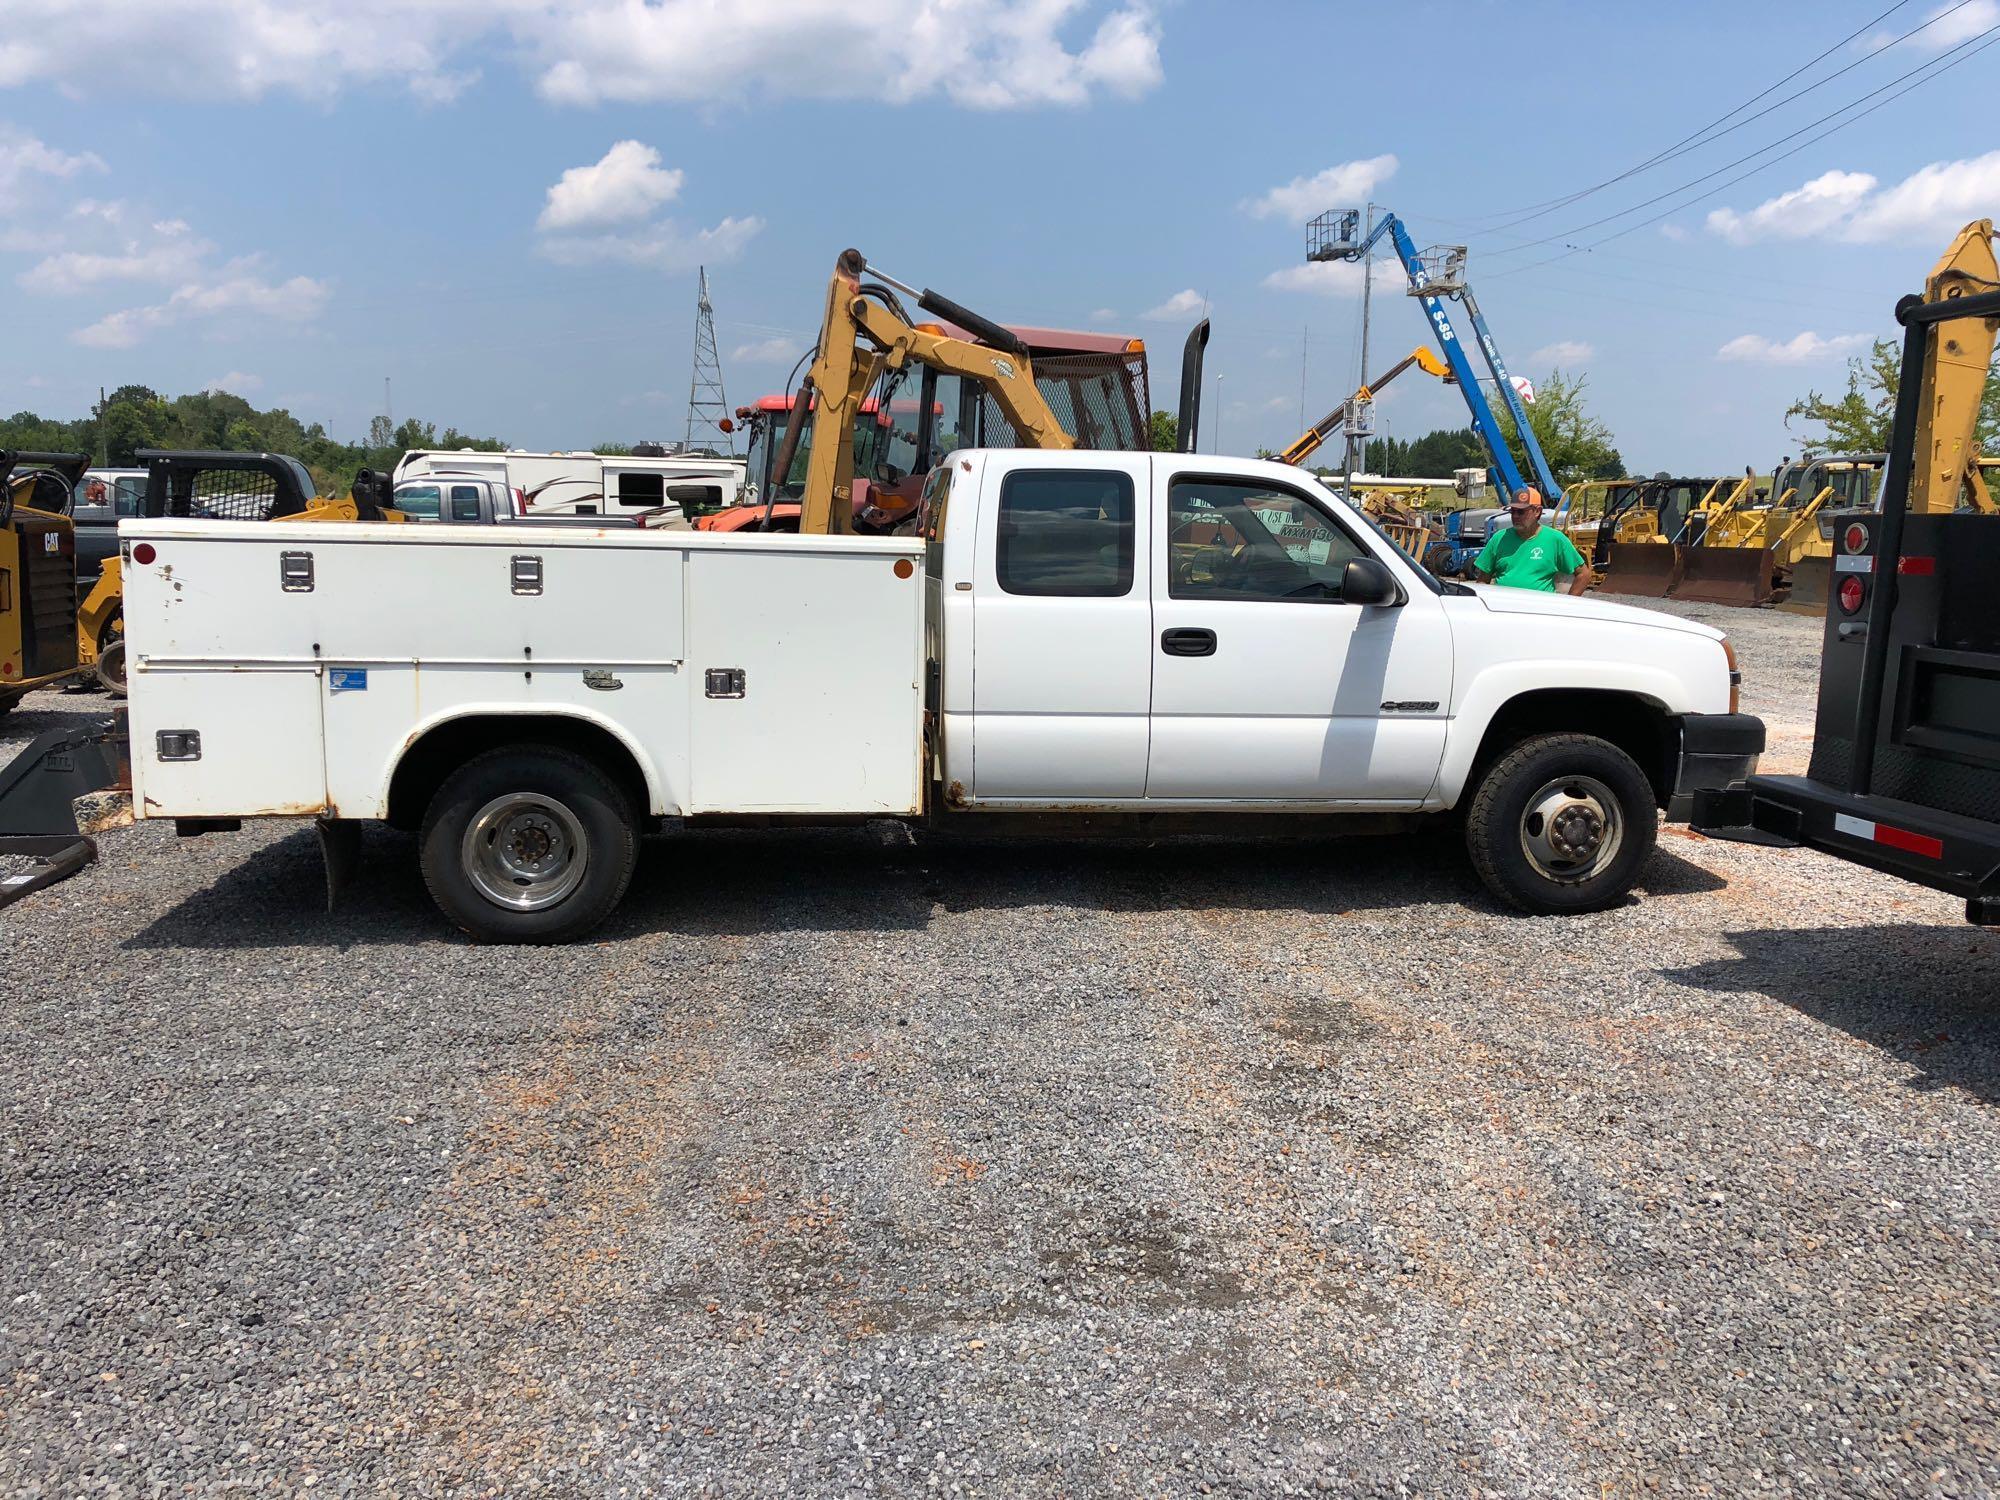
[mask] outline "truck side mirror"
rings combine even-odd
[[[1344,567],[1340,597],[1343,602],[1366,606],[1386,606],[1401,603],[1401,593],[1392,573],[1384,564],[1372,557],[1360,557],[1349,560]]]

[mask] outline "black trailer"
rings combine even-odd
[[[2000,292],[1931,302],[1907,296],[1896,309],[1905,333],[1899,392],[1880,511],[1838,511],[1830,520],[1835,541],[1812,756],[1806,776],[1757,775],[1722,792],[1698,793],[1691,826],[1712,835],[1799,844],[1965,898],[1968,921],[2000,926],[2000,514],[1910,514],[1907,509],[1925,364],[1940,323],[1968,318],[2000,318]]]

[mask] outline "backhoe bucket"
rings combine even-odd
[[[1807,556],[1798,559],[1791,568],[1789,593],[1781,607],[1791,612],[1824,617],[1831,588],[1831,558],[1823,556]]]
[[[1763,547],[1722,547],[1696,546],[1683,549],[1685,555],[1679,581],[1671,596],[1677,600],[1749,607],[1769,602],[1774,596],[1771,552]]]
[[[1667,596],[1679,580],[1682,565],[1681,556],[1687,549],[1661,542],[1649,543],[1613,542],[1609,548],[1608,571],[1601,585],[1602,592],[1609,594],[1662,598]]]

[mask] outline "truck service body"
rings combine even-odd
[[[1228,832],[1227,814],[1322,815],[1315,832],[1464,809],[1474,863],[1498,894],[1533,911],[1589,910],[1623,898],[1655,836],[1658,811],[1747,775],[1764,740],[1761,722],[1735,713],[1734,663],[1721,633],[1686,620],[1596,602],[1439,584],[1324,488],[1277,463],[1189,454],[979,450],[954,452],[928,477],[921,534],[870,538],[573,528],[124,522],[131,745],[134,813],[199,831],[249,816],[317,815],[338,827],[373,819],[421,829],[426,881],[449,916],[479,936],[563,940],[600,921],[625,890],[637,834],[666,820],[923,818],[1003,831],[1009,814],[1036,813],[1040,831],[1106,814],[1202,814],[1196,825]]]

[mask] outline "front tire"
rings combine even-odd
[[[602,769],[580,755],[551,747],[515,746],[483,753],[451,774],[432,799],[420,833],[420,863],[427,888],[440,909],[462,929],[485,942],[560,943],[582,936],[608,917],[628,888],[639,850],[636,818],[628,797]]]
[[[1467,811],[1466,839],[1473,866],[1488,889],[1506,904],[1539,915],[1575,914],[1606,909],[1625,898],[1657,840],[1657,806],[1650,782],[1629,755],[1606,740],[1583,734],[1546,734],[1522,740],[1488,769]]]

